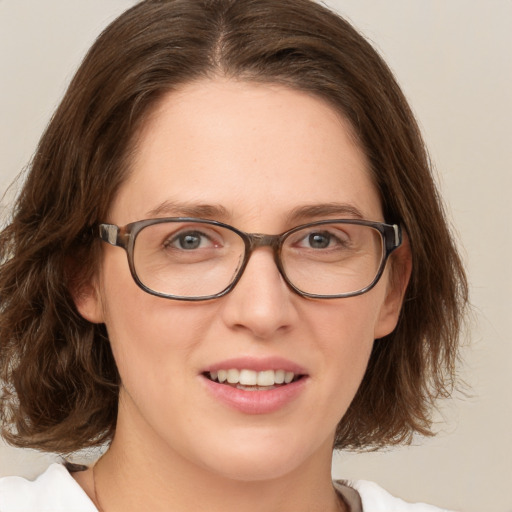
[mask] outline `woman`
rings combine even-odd
[[[436,510],[426,505],[408,505],[366,482],[330,482],[332,449],[371,449],[408,442],[415,433],[431,435],[430,413],[437,397],[447,395],[453,385],[458,333],[467,292],[464,273],[445,221],[417,125],[389,69],[369,45],[347,22],[310,0],[175,0],[141,2],[109,26],[90,50],[42,138],[10,224],[2,231],[0,281],[4,436],[11,444],[64,454],[108,442],[106,454],[91,468],[54,465],[34,483],[10,477],[0,481],[0,510],[229,510],[242,506],[246,510]]]

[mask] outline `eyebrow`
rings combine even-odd
[[[230,213],[224,206],[216,204],[209,204],[186,202],[180,202],[167,200],[148,212],[146,218],[171,217],[187,217],[204,218],[222,221],[228,221],[233,217]],[[323,203],[319,204],[305,205],[294,208],[286,215],[286,224],[295,224],[308,221],[314,219],[330,217],[363,219],[365,218],[361,211],[356,207],[348,203]]]
[[[216,220],[226,220],[229,216],[228,210],[224,207],[220,205],[171,201],[165,201],[155,208],[147,212],[147,218],[162,217],[189,217],[204,218]]]
[[[348,203],[326,203],[324,204],[317,204],[301,206],[293,209],[287,216],[287,222],[292,223],[307,221],[316,218],[334,217],[347,218],[364,219],[364,216],[358,208]]]

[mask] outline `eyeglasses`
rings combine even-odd
[[[273,249],[275,264],[289,287],[301,296],[322,299],[350,297],[368,292],[380,279],[389,256],[402,242],[400,226],[363,220],[322,220],[298,226],[278,235],[246,233],[226,224],[217,221],[186,217],[182,218],[162,218],[137,221],[122,227],[110,224],[100,224],[99,235],[103,241],[126,250],[131,273],[138,286],[148,293],[164,298],[188,301],[206,300],[221,297],[231,291],[240,279],[255,248],[268,246]]]

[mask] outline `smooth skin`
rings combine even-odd
[[[156,511],[331,511],[344,509],[332,488],[330,470],[335,427],[350,404],[363,377],[374,341],[390,333],[396,325],[410,269],[410,255],[406,244],[392,258],[400,261],[398,278],[390,279],[388,269],[374,289],[363,295],[346,299],[312,300],[291,292],[276,268],[270,248],[256,249],[236,289],[219,299],[194,303],[168,300],[149,295],[137,287],[130,274],[125,251],[106,244],[96,280],[75,296],[78,309],[88,321],[105,322],[122,381],[117,429],[111,447],[96,466],[96,496],[90,470],[75,477],[105,512]],[[357,217],[384,222],[379,196],[371,180],[366,157],[352,135],[350,126],[332,107],[316,97],[278,85],[257,84],[218,78],[188,84],[166,96],[148,119],[138,138],[130,174],[114,200],[107,222],[123,225],[140,219],[193,214],[226,222],[244,231],[278,234],[299,224],[320,219]],[[235,357],[282,357],[306,369],[307,380],[299,395],[272,414],[245,414],[219,401],[207,391],[202,373],[209,365]]]

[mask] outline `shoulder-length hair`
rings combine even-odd
[[[93,228],[105,219],[116,192],[127,175],[139,128],[162,96],[184,84],[218,75],[238,80],[282,84],[324,99],[349,121],[369,161],[371,176],[380,194],[386,221],[400,223],[408,234],[414,266],[397,328],[389,335],[375,342],[365,377],[349,409],[338,425],[335,448],[368,449],[410,441],[413,433],[431,434],[431,411],[438,397],[448,395],[453,388],[459,335],[467,292],[465,275],[443,211],[419,129],[409,107],[390,70],[369,43],[345,20],[311,0],[145,0],[124,13],[101,34],[84,60],[41,139],[8,225],[0,233],[0,372],[4,385],[0,406],[4,437],[14,445],[64,453],[109,441],[114,434],[120,381],[104,325],[91,324],[78,314],[71,294],[94,274],[101,250]]]

